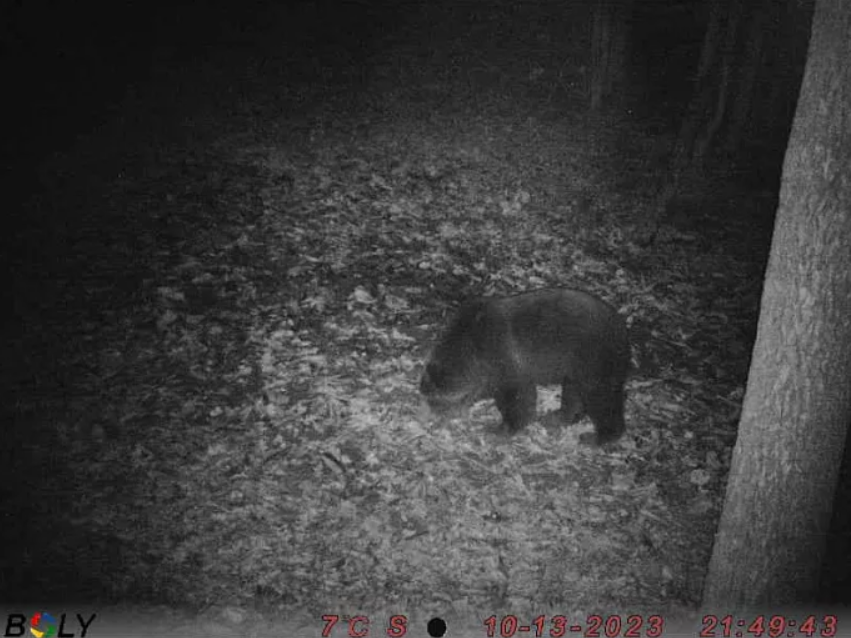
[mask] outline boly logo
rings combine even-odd
[[[86,619],[81,613],[71,614],[65,613],[54,615],[43,611],[34,613],[28,620],[26,614],[16,613],[7,614],[5,630],[1,635],[5,638],[14,638],[27,636],[31,638],[86,638],[89,629],[98,614],[92,614]]]
[[[56,629],[55,619],[49,613],[41,612],[37,612],[30,618],[30,633],[36,638],[51,638],[55,635]]]

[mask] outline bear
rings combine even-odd
[[[536,419],[537,385],[562,384],[560,419],[571,424],[587,413],[595,427],[594,435],[581,437],[581,442],[602,445],[618,440],[624,432],[624,385],[631,366],[631,354],[626,321],[611,305],[588,292],[554,287],[502,297],[484,297],[464,304],[439,339],[428,358],[420,384],[420,390],[431,410],[439,415],[453,413],[481,399],[494,398],[508,433],[515,433]]]

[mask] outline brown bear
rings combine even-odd
[[[625,321],[611,305],[588,293],[570,289],[544,289],[510,296],[482,298],[463,305],[432,351],[419,387],[432,410],[445,414],[484,398],[494,398],[508,432],[516,432],[535,419],[537,385],[562,384],[561,418],[571,424],[585,412],[595,425],[595,436],[581,440],[601,445],[617,440],[624,431],[624,384],[630,368],[630,346]]]

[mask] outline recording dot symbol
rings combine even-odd
[[[433,638],[441,638],[445,636],[447,629],[446,621],[438,617],[430,620],[427,625],[427,631],[429,636]]]

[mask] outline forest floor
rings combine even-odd
[[[403,613],[413,627],[437,615],[459,626],[480,627],[487,617],[515,614],[522,624],[560,614],[582,623],[591,615],[660,615],[672,624],[692,615],[698,602],[720,509],[748,366],[768,241],[764,195],[746,192],[722,176],[683,196],[652,247],[641,244],[660,176],[655,156],[672,138],[665,122],[617,106],[598,116],[585,112],[580,70],[553,51],[549,21],[512,38],[498,27],[516,18],[456,24],[439,41],[412,28],[447,16],[420,16],[347,62],[329,47],[292,73],[293,60],[270,39],[183,59],[127,95],[116,118],[40,164],[41,188],[27,203],[33,222],[20,241],[15,308],[20,321],[6,382],[14,391],[4,498],[13,515],[5,526],[4,601],[147,605],[170,630],[188,635],[211,624],[249,637],[287,617],[287,635],[318,634],[323,614],[368,615],[376,625]],[[586,288],[614,304],[634,327],[637,371],[627,384],[627,436],[610,452],[581,446],[577,438],[590,424],[551,431],[537,424],[510,438],[498,433],[496,408],[486,401],[447,425],[423,420],[416,391],[424,355],[450,310],[472,295],[508,293],[547,286]],[[541,393],[541,412],[558,406],[557,388]],[[164,612],[171,607],[203,612],[204,622]],[[116,606],[128,621],[137,612]]]

